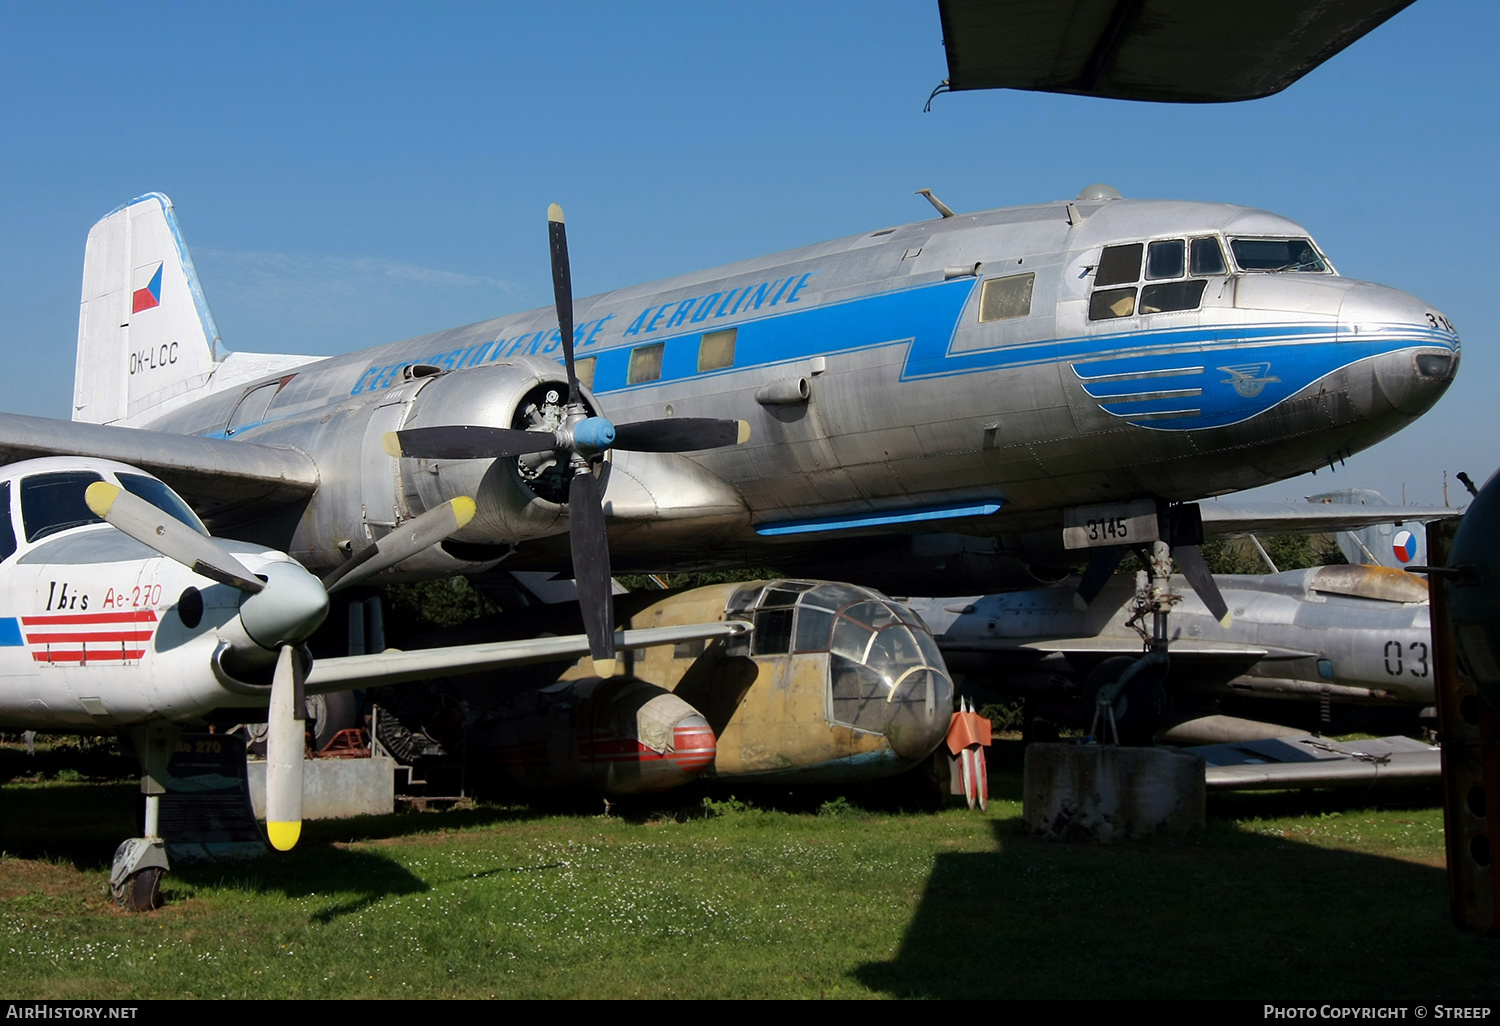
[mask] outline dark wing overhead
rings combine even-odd
[[[292,448],[0,413],[0,465],[43,456],[81,455],[121,461],[156,475],[178,492],[211,527],[261,517],[307,499],[318,489],[319,477],[315,462],[303,452]]]
[[[951,90],[1013,88],[1137,100],[1177,102],[1226,102],[1264,97],[1283,89],[1409,5],[1413,0],[939,0]]]

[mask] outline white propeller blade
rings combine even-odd
[[[143,499],[109,483],[98,481],[86,488],[85,501],[91,510],[124,534],[202,575],[250,594],[259,593],[266,586],[252,572],[215,542]]]
[[[271,844],[279,851],[291,850],[300,836],[303,792],[303,760],[305,744],[303,678],[293,646],[281,646],[273,679],[267,725],[266,802],[266,828]]]

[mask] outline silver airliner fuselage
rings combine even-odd
[[[747,444],[686,455],[613,452],[604,493],[616,566],[662,567],[773,559],[788,546],[861,533],[936,531],[992,536],[1056,529],[1066,507],[1143,498],[1183,501],[1252,487],[1317,469],[1387,437],[1429,408],[1453,379],[1460,349],[1456,333],[1441,313],[1410,294],[1338,276],[1302,226],[1271,213],[1218,203],[1084,199],[947,217],[864,234],[577,301],[574,337],[589,404],[619,424],[671,416],[745,419],[752,428]],[[390,458],[380,444],[386,431],[448,423],[555,428],[566,392],[554,311],[539,309],[296,367],[242,386],[193,393],[117,424],[294,447],[315,459],[320,480],[290,539],[290,552],[311,568],[331,567],[392,524],[457,495],[475,495],[480,513],[452,546],[406,568],[425,573],[477,569],[509,554],[509,567],[554,561],[568,521],[551,457],[446,461]]]

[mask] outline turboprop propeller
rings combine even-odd
[[[290,850],[299,839],[302,815],[305,700],[303,689],[312,661],[302,646],[326,618],[331,593],[359,582],[422,551],[463,527],[475,514],[474,500],[460,496],[411,520],[349,559],[322,582],[294,561],[268,563],[256,575],[214,540],[141,498],[110,483],[99,480],[88,487],[84,500],[94,513],[131,538],[202,575],[244,592],[238,615],[246,635],[262,651],[275,654],[267,723],[266,827],[269,840],[277,850]]]
[[[563,211],[556,203],[548,208],[549,238],[555,302],[568,383],[568,399],[564,421],[555,432],[471,425],[436,426],[391,432],[384,437],[384,449],[394,457],[437,459],[492,459],[552,451],[565,458],[571,470],[567,499],[570,515],[570,546],[581,611],[597,675],[611,677],[615,666],[611,574],[600,484],[594,473],[593,460],[608,448],[645,452],[692,452],[743,443],[750,435],[746,421],[708,418],[673,418],[643,421],[616,426],[603,416],[591,415],[583,402],[575,367],[572,288]]]

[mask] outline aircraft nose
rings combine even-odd
[[[1408,416],[1417,416],[1429,409],[1446,390],[1456,375],[1460,357],[1459,337],[1446,317],[1414,296],[1378,285],[1362,284],[1347,292],[1339,311],[1339,341],[1386,350],[1372,360],[1373,382],[1376,394],[1393,409]]]
[[[944,737],[950,724],[953,708],[953,685],[947,676],[933,668],[924,666],[910,671],[896,684],[888,701],[887,739],[893,751],[902,758],[915,760],[926,757]]]

